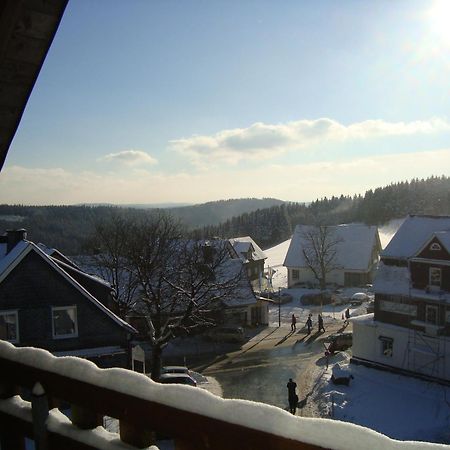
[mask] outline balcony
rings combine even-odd
[[[153,382],[147,376],[122,369],[99,369],[91,362],[73,357],[57,358],[44,350],[32,348],[17,348],[6,342],[0,340],[0,443],[3,450],[19,450],[24,448],[24,436],[34,439],[39,450],[54,449],[121,449],[146,448],[155,443],[155,434],[172,436],[176,450],[223,450],[238,449],[313,450],[323,448],[352,450],[361,448],[406,449],[416,449],[418,443],[394,441],[374,431],[352,424],[324,419],[307,419],[294,416],[276,407],[242,400],[224,400],[198,388],[174,385],[168,386]],[[101,427],[104,415],[119,419],[120,433],[109,433]],[[56,407],[64,403],[70,405],[71,419],[62,414]],[[30,402],[23,400],[18,394],[25,388],[32,392]],[[283,384],[274,388],[284,389]]]

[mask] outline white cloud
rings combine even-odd
[[[16,166],[5,167],[0,174],[0,203],[49,204],[71,204],[87,202],[134,203],[185,202],[199,203],[212,200],[243,197],[276,197],[284,200],[299,201],[308,201],[325,196],[348,194],[363,193],[368,189],[386,185],[395,181],[408,180],[415,177],[424,178],[433,175],[449,175],[448,170],[450,166],[450,148],[440,150],[380,155],[349,160],[327,161],[293,165],[276,165],[261,167],[222,168],[199,173],[157,174],[141,171],[137,177],[135,171],[119,176],[108,174],[101,175],[91,172],[72,172],[62,169],[33,169]]]
[[[131,150],[126,150],[116,153],[111,153],[99,158],[99,161],[116,162],[130,166],[135,166],[141,164],[157,164],[157,160],[146,152],[139,150]]]
[[[224,130],[210,136],[195,135],[191,137],[171,141],[172,148],[178,152],[190,158],[195,165],[202,166],[208,166],[214,163],[221,163],[236,164],[242,160],[267,159],[289,151],[307,149],[315,145],[330,141],[339,142],[347,140],[360,140],[392,136],[410,135],[446,131],[450,131],[450,122],[436,118],[424,121],[404,122],[388,122],[381,120],[370,120],[352,124],[346,126],[334,120],[325,118],[314,120],[302,120],[272,125],[258,122],[249,127]]]

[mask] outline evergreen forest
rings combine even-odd
[[[358,222],[374,225],[382,225],[392,219],[401,218],[409,214],[450,215],[450,177],[443,176],[439,177],[434,176],[426,179],[416,179],[392,184],[367,191],[364,195],[344,196],[318,199],[310,203],[283,202],[275,199],[240,199],[211,202],[200,205],[163,209],[182,222],[191,236],[208,238],[217,237],[227,238],[250,235],[262,248],[268,248],[290,238],[296,224],[320,224],[325,225]],[[0,235],[7,229],[23,228],[27,230],[29,239],[36,243],[42,242],[50,247],[54,247],[68,255],[78,255],[86,252],[84,245],[93,232],[96,222],[107,219],[108,215],[118,211],[129,216],[138,218],[161,211],[160,209],[142,209],[113,206],[46,206],[0,205]]]

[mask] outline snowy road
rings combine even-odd
[[[314,334],[307,336],[303,330],[299,330],[295,333],[291,333],[290,328],[285,325],[280,328],[269,328],[251,340],[239,351],[227,355],[225,359],[209,367],[203,374],[213,378],[222,391],[222,397],[227,398],[236,398],[261,402],[287,409],[287,392],[286,385],[289,378],[293,378],[299,387],[299,396],[301,400],[308,396],[313,380],[311,376],[311,367],[315,368],[319,375],[325,362],[323,356],[323,340],[325,336],[335,331],[341,326],[341,322],[329,323],[326,334]]]

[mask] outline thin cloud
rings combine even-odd
[[[290,201],[308,201],[325,196],[362,193],[368,189],[386,185],[392,182],[445,174],[445,168],[450,167],[450,148],[439,150],[381,155],[337,161],[323,161],[300,164],[280,164],[262,167],[250,166],[229,169],[225,167],[198,173],[188,171],[181,173],[155,174],[142,172],[137,178],[134,172],[121,175],[71,171],[63,169],[27,168],[16,166],[7,167],[0,173],[0,203],[52,204],[69,204],[89,202],[100,203],[157,203],[169,201],[197,203],[220,199],[246,197],[274,197]],[[255,183],[255,180],[264,180],[264,183]]]
[[[152,165],[157,164],[157,160],[146,152],[138,150],[126,150],[116,153],[111,153],[99,158],[99,161],[116,162],[130,166],[135,166],[141,164],[148,164]]]
[[[434,133],[450,130],[450,122],[435,118],[424,121],[402,122],[387,122],[383,120],[369,120],[348,125],[344,125],[334,120],[325,118],[314,120],[302,120],[273,125],[259,122],[254,124],[249,127],[223,130],[213,135],[195,135],[191,137],[170,141],[172,149],[190,158],[193,163],[199,166],[209,165],[213,163],[223,163],[236,164],[242,160],[263,159],[268,159],[287,152],[297,150],[305,150],[311,146],[331,141],[340,142],[347,140],[363,140],[383,137]]]

